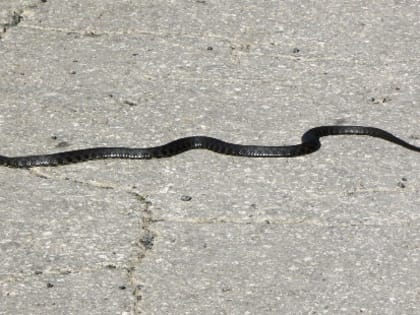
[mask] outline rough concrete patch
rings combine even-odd
[[[9,28],[16,26],[21,22],[23,18],[22,13],[24,11],[20,10],[16,10],[18,11],[13,11],[10,15],[10,12],[6,23],[2,23],[1,26],[1,31],[2,33],[6,33]]]
[[[38,6],[47,2],[46,0],[37,0],[35,1],[9,1],[0,4],[0,40],[9,29],[18,25],[22,22],[26,13],[32,10],[35,10],[40,7]]]

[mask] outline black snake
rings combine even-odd
[[[27,168],[37,166],[54,166],[91,160],[112,158],[129,159],[142,159],[161,158],[173,156],[192,149],[207,149],[222,154],[247,157],[294,157],[311,153],[317,151],[321,145],[319,139],[320,137],[336,135],[365,135],[380,138],[394,143],[414,151],[420,152],[420,147],[412,145],[388,132],[378,128],[361,126],[344,126],[333,125],[329,126],[321,126],[310,129],[302,135],[302,144],[282,146],[243,145],[225,142],[218,139],[205,136],[194,136],[181,138],[160,146],[145,148],[111,147],[99,147],[68,151],[42,155],[34,155],[11,157],[0,155],[0,165],[18,168]]]

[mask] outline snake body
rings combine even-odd
[[[321,137],[337,135],[362,135],[380,138],[404,147],[412,151],[420,152],[420,147],[412,145],[405,141],[384,130],[378,128],[362,126],[348,126],[332,125],[330,126],[321,126],[310,129],[302,135],[302,144],[281,146],[243,145],[239,144],[229,143],[215,138],[204,136],[194,136],[181,138],[160,146],[145,148],[113,147],[98,147],[40,155],[33,155],[10,157],[0,155],[0,165],[18,168],[27,168],[37,166],[54,166],[72,163],[77,163],[90,160],[114,158],[125,159],[140,159],[163,158],[173,156],[192,149],[206,149],[218,153],[228,155],[248,157],[294,157],[312,153],[316,151],[320,148],[321,144],[319,140]]]

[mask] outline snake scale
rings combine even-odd
[[[145,148],[113,147],[98,147],[40,155],[33,155],[10,157],[0,155],[0,165],[18,168],[28,168],[36,166],[54,166],[81,162],[91,160],[112,158],[129,159],[140,159],[163,158],[173,156],[192,149],[206,149],[217,153],[236,156],[251,157],[294,157],[312,153],[316,151],[320,148],[321,144],[319,140],[321,137],[337,135],[362,135],[380,138],[391,142],[417,152],[420,152],[420,147],[412,145],[388,132],[378,128],[362,126],[353,126],[332,125],[328,126],[321,126],[310,129],[303,134],[301,144],[280,146],[244,145],[229,143],[215,138],[204,136],[194,136],[181,138],[160,146]]]

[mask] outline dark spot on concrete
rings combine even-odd
[[[212,51],[213,49],[213,47],[212,46],[208,46],[207,49],[208,51]]]
[[[85,36],[90,37],[98,37],[102,35],[96,33],[93,31],[87,31],[86,33],[85,31]]]
[[[187,195],[182,195],[180,199],[183,201],[188,201],[192,200],[192,197]]]
[[[118,289],[125,290],[126,288],[126,286],[122,285],[118,287],[120,288]]]
[[[300,49],[296,47],[292,49],[294,50],[291,52],[295,53],[295,54],[300,52]]]
[[[11,16],[10,18],[10,22],[4,24],[0,24],[0,28],[2,25],[2,29],[3,33],[7,32],[8,29],[16,26],[23,20],[22,11],[14,11]],[[1,39],[1,35],[0,37]]]
[[[10,26],[16,26],[22,21],[23,17],[20,13],[16,12],[13,12],[12,19],[12,23],[11,21]]]
[[[130,106],[137,106],[138,104],[134,102],[126,100],[123,102],[123,103]]]
[[[391,100],[391,98],[387,96],[386,97],[382,97],[378,98],[372,97],[369,98],[368,101],[374,104],[383,104],[387,102],[390,102]]]
[[[242,44],[238,45],[231,45],[230,47],[231,51],[237,50],[245,52],[249,52],[251,47],[251,45],[249,44]]]
[[[222,287],[221,291],[224,292],[228,292],[232,291],[232,288],[228,287]]]
[[[51,288],[55,286],[51,283],[49,281],[47,284],[47,288]]]
[[[147,233],[140,239],[140,243],[147,249],[149,250],[153,248],[154,240],[154,235],[150,234],[152,233]]]

